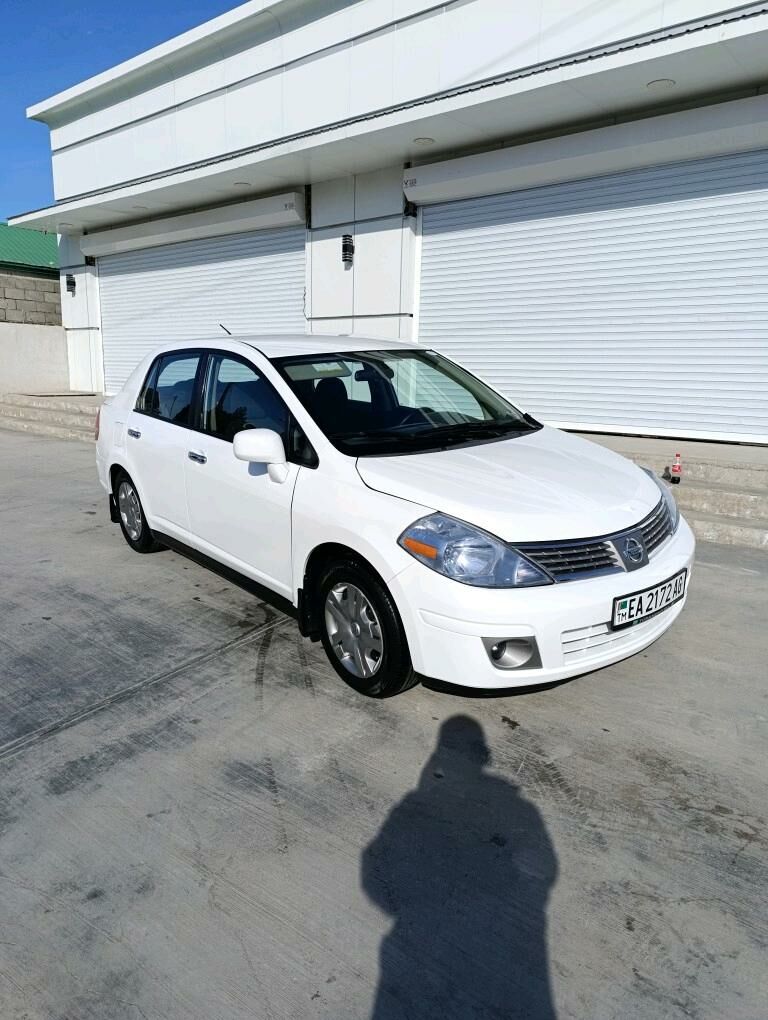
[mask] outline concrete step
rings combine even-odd
[[[85,414],[78,411],[62,409],[58,406],[39,407],[34,405],[20,405],[0,400],[0,418],[19,418],[28,421],[39,421],[44,423],[77,429],[88,429],[92,434],[96,415],[96,409],[89,409]]]
[[[759,464],[737,463],[730,463],[726,461],[684,460],[681,488],[688,482],[712,484],[740,490],[744,489],[754,492],[768,492],[768,468]],[[661,475],[665,466],[671,466],[671,462],[660,463],[643,453],[627,453],[621,452],[638,464],[649,467]]]
[[[768,491],[751,491],[747,489],[737,489],[724,485],[688,481],[674,487],[674,493],[679,505],[686,515],[690,511],[741,519],[745,521],[765,519],[768,515]]]
[[[768,447],[759,445],[734,444],[589,433],[583,433],[582,437],[611,449],[660,474],[673,463],[675,452],[680,451],[682,459],[682,482],[671,487],[684,514],[699,539],[768,552]]]
[[[98,395],[90,394],[25,394],[7,393],[0,395],[0,406],[60,413],[76,414],[93,419],[104,398]]]
[[[758,550],[768,553],[768,519],[759,520],[757,519],[743,520],[695,511],[685,513],[685,517],[698,540]]]
[[[29,419],[17,416],[4,416],[0,414],[0,429],[11,431],[17,431],[60,439],[81,441],[90,443],[94,442],[93,425],[76,427],[52,423],[37,419]]]

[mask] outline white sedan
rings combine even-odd
[[[685,603],[695,543],[669,489],[652,472],[583,439],[546,427],[454,362],[424,347],[370,338],[301,336],[237,337],[166,344],[143,359],[120,393],[104,402],[96,428],[99,478],[109,497],[111,515],[134,550],[145,554],[166,546],[185,547],[266,587],[292,603],[302,635],[321,642],[337,673],[359,693],[387,697],[412,687],[421,675],[472,688],[501,689],[556,681],[616,662],[646,647],[671,626]]]

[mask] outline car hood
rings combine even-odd
[[[546,426],[538,431],[511,439],[458,448],[399,456],[358,458],[357,469],[366,485],[383,493],[424,505],[475,525],[513,543],[596,537],[634,526],[654,508],[660,499],[656,484],[632,462],[604,447]]]

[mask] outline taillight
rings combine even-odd
[[[96,415],[94,427],[95,440],[98,441],[99,437],[100,427],[100,414],[101,408],[99,408]]]

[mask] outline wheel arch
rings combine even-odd
[[[110,465],[108,474],[110,485],[110,490],[112,494],[114,494],[115,486],[118,475],[122,473],[128,474],[130,476],[126,468],[122,463],[115,461]]]
[[[319,544],[310,551],[305,561],[300,588],[298,594],[298,623],[301,634],[316,642],[320,637],[320,609],[317,597],[317,586],[324,567],[328,564],[344,558],[354,559],[376,576],[383,586],[388,587],[385,580],[372,562],[362,553],[348,545],[331,541]]]
[[[127,469],[122,463],[115,461],[108,467],[109,493],[108,492],[110,519],[112,523],[119,523],[120,518],[117,504],[116,491],[116,485],[117,479],[120,474],[124,474],[130,478],[131,477]]]

